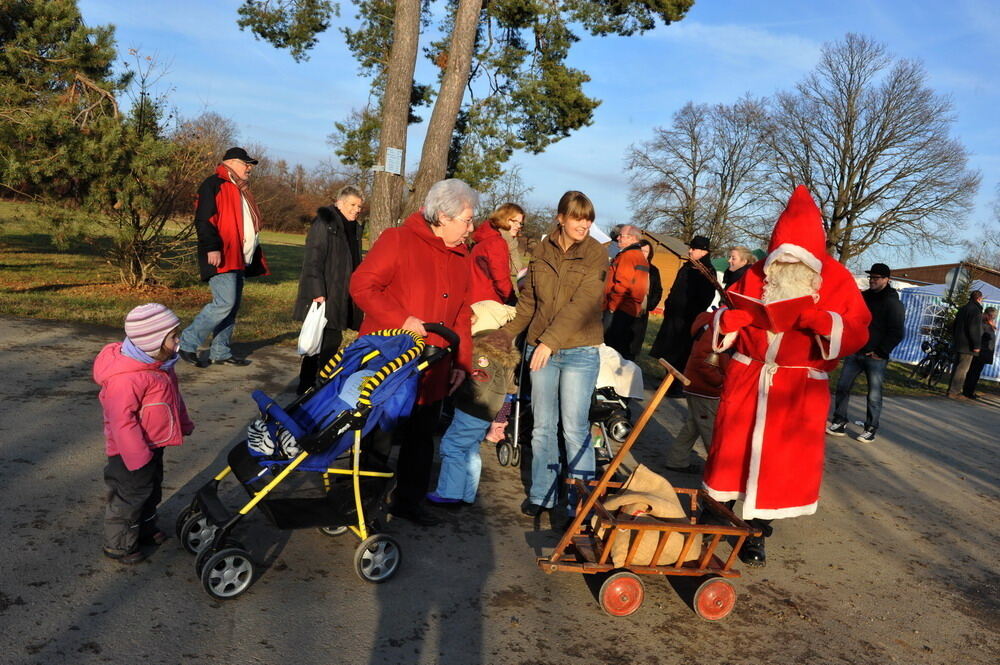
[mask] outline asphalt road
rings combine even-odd
[[[518,513],[524,487],[517,471],[500,466],[485,446],[483,480],[477,506],[443,514],[444,524],[426,530],[395,520],[386,529],[400,540],[404,559],[399,575],[382,586],[364,583],[353,573],[354,536],[326,537],[313,530],[278,533],[258,514],[240,536],[266,568],[254,587],[235,601],[218,602],[206,595],[194,573],[193,559],[172,538],[142,564],[125,568],[100,556],[103,445],[96,385],[90,380],[91,362],[102,345],[120,335],[113,330],[0,317],[0,663],[165,663],[336,663],[473,665],[583,663],[688,664],[994,664],[1000,647],[1000,576],[995,556],[1000,536],[998,473],[1000,403],[952,403],[941,398],[887,399],[880,436],[874,445],[829,437],[825,483],[818,514],[777,523],[766,568],[747,570],[735,583],[739,596],[733,615],[715,624],[698,619],[671,580],[646,578],[646,604],[633,616],[615,620],[602,613],[583,575],[541,573],[534,561],[558,539],[544,518],[538,525]],[[293,348],[249,348],[254,362],[249,368],[180,366],[180,382],[198,429],[183,447],[168,450],[162,525],[172,532],[174,518],[201,484],[224,465],[224,456],[256,409],[248,394],[258,387],[273,395],[289,389],[298,370]],[[635,448],[635,458],[662,473],[663,444],[682,425],[683,401],[665,401]],[[667,475],[681,487],[695,478]]]

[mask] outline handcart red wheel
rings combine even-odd
[[[620,571],[614,573],[607,578],[602,585],[599,594],[599,601],[602,608],[609,615],[619,617],[631,615],[640,608],[644,599],[644,585],[637,575],[626,571]]]
[[[732,584],[728,580],[715,576],[705,578],[696,591],[693,600],[693,608],[698,615],[705,620],[714,621],[720,620],[729,615],[735,606],[737,594]]]

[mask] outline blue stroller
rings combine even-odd
[[[426,329],[448,340],[446,348],[427,346],[420,336],[404,330],[388,330],[362,336],[335,356],[320,373],[316,386],[284,408],[258,389],[251,394],[261,413],[248,429],[248,438],[232,448],[227,457],[228,466],[198,490],[191,503],[177,516],[176,531],[182,546],[195,557],[195,570],[207,594],[219,599],[233,599],[247,590],[255,579],[258,568],[244,546],[230,536],[234,528],[253,508],[259,508],[273,525],[281,530],[316,528],[329,537],[351,532],[362,540],[354,555],[355,572],[364,580],[377,584],[389,580],[397,571],[402,559],[399,543],[389,535],[377,532],[377,517],[393,473],[378,464],[362,470],[361,438],[376,428],[387,431],[412,411],[420,373],[455,349],[459,338],[450,330],[437,324],[425,324]],[[234,515],[225,507],[218,493],[219,483],[232,472],[250,498]]]

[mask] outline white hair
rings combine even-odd
[[[766,276],[762,300],[766,303],[818,293],[822,280],[821,275],[802,262],[782,262],[776,261],[766,268]]]
[[[440,214],[456,217],[467,207],[474,210],[478,204],[479,194],[461,179],[447,179],[435,183],[428,192],[424,202],[424,217],[431,225],[436,226],[440,224]]]

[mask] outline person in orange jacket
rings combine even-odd
[[[640,244],[641,235],[638,227],[626,225],[621,228],[617,241],[621,249],[612,262],[606,277],[604,293],[605,297],[605,343],[617,351],[628,360],[634,360],[633,341],[636,320],[645,312],[644,305],[649,287],[650,266]]]

